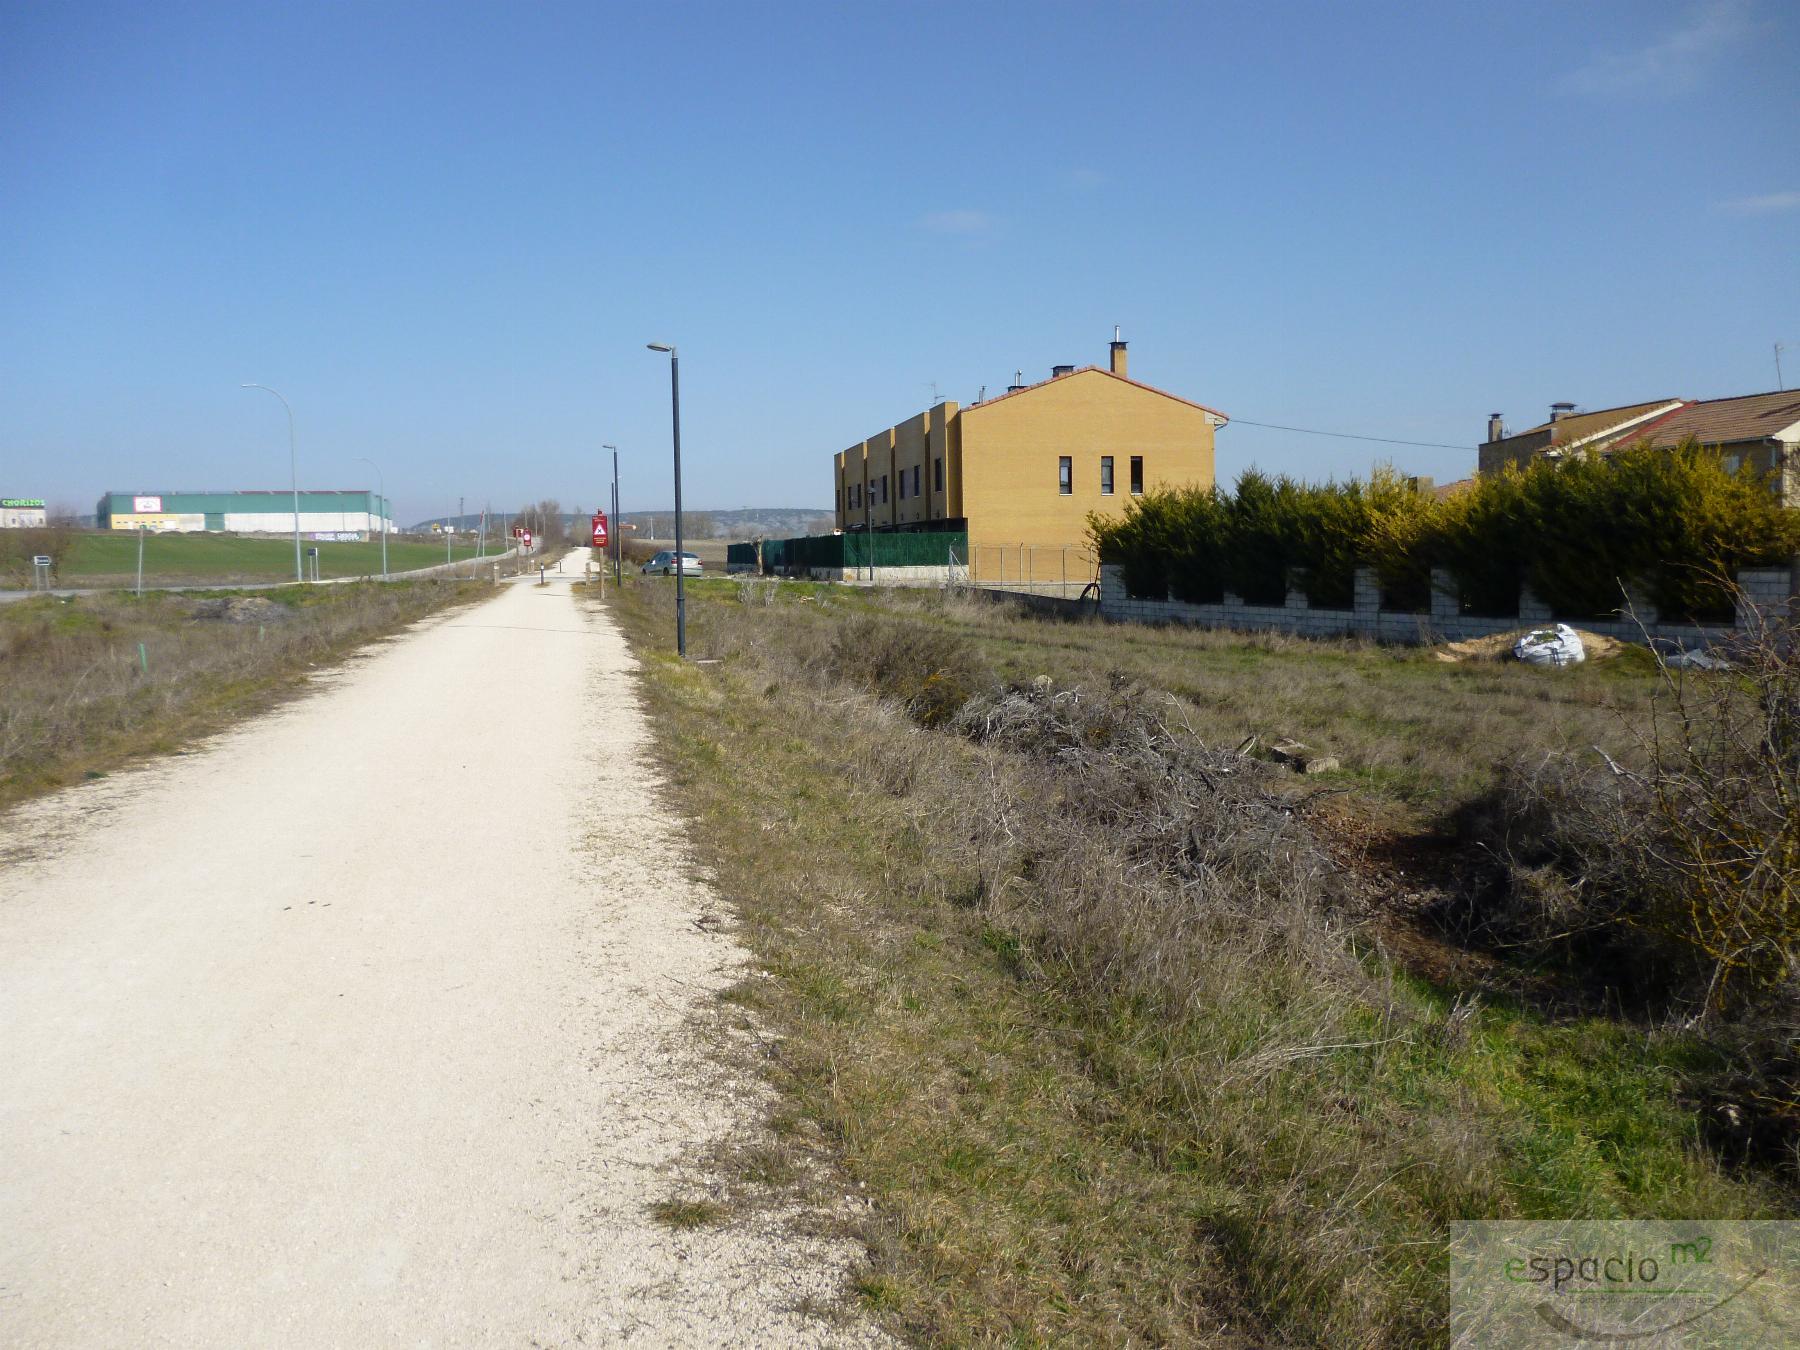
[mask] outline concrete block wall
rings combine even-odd
[[[1800,621],[1800,564],[1788,568],[1748,569],[1738,574],[1738,583],[1742,593],[1739,606],[1738,627],[1748,628],[1750,621],[1744,610],[1746,604],[1754,605],[1766,619],[1781,621]]]
[[[818,567],[807,569],[806,576],[813,580],[853,584],[872,584],[878,586],[891,586],[948,585],[952,579],[948,565],[877,566],[873,569],[873,583],[870,582],[870,569],[855,567],[838,568]],[[791,568],[784,574],[793,575]]]
[[[1413,644],[1474,638],[1550,624],[1554,619],[1548,607],[1525,590],[1517,618],[1461,615],[1452,576],[1441,568],[1432,571],[1431,606],[1428,614],[1381,610],[1379,583],[1373,568],[1357,569],[1352,610],[1315,609],[1306,603],[1304,593],[1290,589],[1284,606],[1253,606],[1228,591],[1219,604],[1192,604],[1172,599],[1133,598],[1127,593],[1117,565],[1101,567],[1100,614],[1113,620],[1152,623],[1174,622],[1247,631],[1280,631],[1302,636],[1362,636],[1386,643]],[[1689,648],[1721,642],[1746,623],[1741,613],[1736,626],[1663,623],[1645,593],[1633,590],[1627,596],[1636,618],[1582,619],[1574,626],[1624,641],[1642,642],[1646,636],[1677,641]],[[1747,601],[1769,616],[1800,619],[1800,559],[1787,567],[1743,571],[1737,578]]]

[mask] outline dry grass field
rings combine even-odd
[[[230,593],[118,593],[21,601],[0,607],[0,806],[105,771],[133,757],[182,749],[236,717],[258,710],[302,687],[309,672],[437,610],[492,593],[485,584],[423,582],[278,588],[248,596]]]
[[[1621,1010],[1503,952],[1462,949],[1418,918],[1420,894],[1454,882],[1460,856],[1443,825],[1490,790],[1498,760],[1601,744],[1626,757],[1653,683],[1639,656],[1562,673],[1495,664],[1444,665],[1422,651],[1040,620],[987,602],[794,584],[706,581],[690,587],[689,664],[672,660],[670,587],[636,584],[609,598],[645,662],[642,686],[704,865],[729,899],[761,969],[729,995],[762,1032],[789,1160],[746,1164],[746,1175],[840,1173],[872,1200],[859,1234],[874,1254],[861,1296],[901,1333],[929,1343],[1443,1344],[1447,1226],[1453,1219],[1648,1215],[1789,1217],[1797,1210],[1792,1168],[1737,1153],[1711,1129],[1703,1095],[1735,1067],[1731,1041]],[[1341,771],[1303,779],[1237,747],[1291,735],[1342,759]]]

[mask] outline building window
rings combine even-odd
[[[840,487],[837,492],[837,508],[840,513],[844,510],[844,490]]]
[[[1100,490],[1103,495],[1114,495],[1114,456],[1102,456],[1100,462]]]
[[[1064,456],[1059,458],[1058,481],[1060,495],[1072,495],[1072,457]]]
[[[941,492],[944,488],[943,459],[939,457],[934,460],[934,490]]]
[[[912,471],[913,476],[912,489],[914,497],[920,496],[921,491],[921,465],[914,465]]]
[[[1142,495],[1144,491],[1144,462],[1142,456],[1131,456],[1130,461],[1130,491],[1132,495]]]
[[[887,504],[889,499],[889,475],[882,475],[880,479],[880,499],[882,504]]]
[[[905,500],[907,493],[907,483],[905,471],[903,469],[898,477],[897,486],[897,498],[900,500]]]
[[[1743,462],[1743,454],[1734,452],[1723,455],[1723,466],[1727,474],[1736,475],[1741,469]]]

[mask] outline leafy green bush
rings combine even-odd
[[[1195,489],[1157,492],[1130,503],[1123,518],[1090,517],[1089,527],[1104,562],[1120,564],[1127,589],[1133,596],[1164,596],[1197,603],[1217,602],[1227,589],[1251,604],[1283,605],[1291,576],[1316,608],[1348,608],[1353,606],[1355,569],[1365,563],[1375,566],[1386,590],[1406,608],[1426,608],[1429,567],[1417,550],[1433,503],[1390,469],[1380,469],[1367,481],[1308,485],[1286,476],[1271,477],[1253,469],[1240,478],[1233,493]]]
[[[1510,468],[1499,475],[1481,479],[1437,504],[1418,544],[1428,564],[1448,568],[1457,583],[1463,611],[1484,616],[1516,616],[1531,552],[1531,536],[1524,527],[1524,474]]]
[[[1780,563],[1800,551],[1800,514],[1782,507],[1756,472],[1729,472],[1718,456],[1691,443],[1670,451],[1636,447],[1604,457],[1538,461],[1482,479],[1442,501],[1421,492],[1391,469],[1378,469],[1368,480],[1311,485],[1250,470],[1231,493],[1194,489],[1159,492],[1130,503],[1123,518],[1090,517],[1089,528],[1103,562],[1120,564],[1130,594],[1205,602],[1231,591],[1252,604],[1282,605],[1292,576],[1315,608],[1351,608],[1357,567],[1373,566],[1381,582],[1385,609],[1428,609],[1431,568],[1450,571],[1464,612],[1494,616],[1514,615],[1525,584],[1559,616],[1594,617],[1615,613],[1625,603],[1625,586],[1640,587],[1668,620],[1704,620],[1730,616],[1729,580],[1742,568]]]

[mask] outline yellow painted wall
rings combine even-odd
[[[895,522],[902,525],[918,523],[929,519],[925,490],[929,485],[929,434],[930,412],[924,412],[894,427],[894,483],[889,487]],[[915,468],[918,472],[920,491],[916,496],[911,489]]]
[[[868,448],[869,511],[868,517],[870,529],[880,529],[895,523],[895,474],[895,428],[890,427],[882,432],[877,432],[862,444]],[[887,480],[886,491],[882,486],[882,478]]]
[[[847,490],[839,497],[838,528],[909,526],[945,517],[967,519],[973,571],[978,579],[1016,579],[1021,566],[1046,568],[1052,580],[1066,569],[1059,552],[1068,549],[1072,580],[1089,563],[1088,513],[1120,514],[1130,500],[1130,460],[1144,457],[1144,490],[1214,484],[1214,419],[1202,408],[1091,366],[991,402],[964,408],[948,400],[834,457],[835,492],[861,485],[871,500],[865,513]],[[1067,497],[1059,492],[1058,459],[1065,454],[1072,458],[1073,492]],[[1101,456],[1114,459],[1114,491],[1101,492]],[[945,464],[944,487],[937,489],[933,466],[940,456]],[[911,492],[911,473],[917,466],[921,491]],[[906,474],[907,496],[898,492],[901,474]],[[880,495],[883,475],[888,478],[886,502]]]
[[[961,410],[961,514],[968,518],[971,550],[979,545],[1088,548],[1087,513],[1120,514],[1130,500],[1130,458],[1144,457],[1144,490],[1184,486],[1210,487],[1214,481],[1214,427],[1205,410],[1096,369],[1085,369],[1009,397]],[[1058,459],[1065,454],[1072,458],[1073,493],[1065,497],[1059,492]],[[1100,458],[1114,456],[1114,493],[1101,494]]]
[[[952,504],[956,484],[951,446],[951,430],[958,417],[958,403],[947,401],[934,406],[929,413],[930,423],[924,475],[924,486],[929,519],[943,519],[961,514]],[[943,488],[937,487],[936,464],[940,459],[943,464]]]

